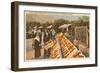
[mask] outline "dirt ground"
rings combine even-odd
[[[26,51],[26,60],[33,60],[34,58],[34,50],[29,50],[31,51]]]
[[[26,54],[25,58],[26,60],[30,60],[34,59],[34,49],[32,49],[32,39],[26,39],[26,53],[24,54]]]

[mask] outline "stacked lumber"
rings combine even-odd
[[[51,46],[51,51],[50,58],[53,59],[57,59],[62,57],[61,53],[61,49],[58,42],[57,43],[57,39],[56,41],[52,47]]]
[[[59,39],[62,52],[64,58],[76,58],[85,57],[80,50],[79,50],[74,46],[72,42],[71,42],[61,33],[59,34],[55,37]]]
[[[51,49],[50,54],[50,58],[53,59],[63,58],[61,57],[66,58],[84,58],[85,57],[83,53],[79,50],[77,50],[79,49],[75,47],[72,42],[68,39],[61,33],[60,33],[56,35],[56,39],[55,40],[51,40],[46,43],[44,47],[45,49],[49,49],[47,48]]]

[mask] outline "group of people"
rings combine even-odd
[[[32,37],[33,39],[32,46],[35,52],[35,59],[44,58],[49,58],[50,54],[50,49],[43,49],[43,47],[47,41],[48,42],[50,40],[55,40],[55,37],[58,33],[63,32],[61,33],[69,39],[69,34],[67,29],[61,28],[55,28],[53,27],[49,28],[45,28],[35,27],[31,29]],[[41,55],[44,54],[43,56]],[[42,51],[43,50],[45,51]],[[41,56],[42,56],[42,57],[41,58]]]
[[[54,40],[55,39],[56,31],[52,28],[48,29],[38,28],[34,28],[36,29],[32,29],[33,39],[33,44],[32,45],[35,51],[35,58],[37,59],[41,58],[41,50],[43,46],[46,42],[50,40]],[[42,58],[48,58],[49,56],[50,50],[45,50],[44,48],[44,57]]]

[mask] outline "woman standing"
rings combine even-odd
[[[38,35],[35,37],[35,43],[34,47],[35,51],[35,58],[38,59],[40,58],[41,52],[40,53],[41,48],[40,43],[40,39]]]

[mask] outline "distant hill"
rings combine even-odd
[[[26,16],[26,21],[28,22],[32,22],[36,21],[41,23],[50,22],[54,22],[54,20],[61,19],[63,19],[71,21],[76,20],[89,21],[89,16],[85,16],[85,13],[84,15],[80,14],[81,15],[77,14],[76,15],[66,14],[61,14],[53,13],[55,14],[45,13],[29,13],[31,14],[27,13]]]
[[[54,18],[48,15],[45,15],[41,14],[43,15],[39,14],[27,14],[26,17],[26,21],[29,22],[37,21],[41,23],[49,22],[53,22],[54,20]]]

